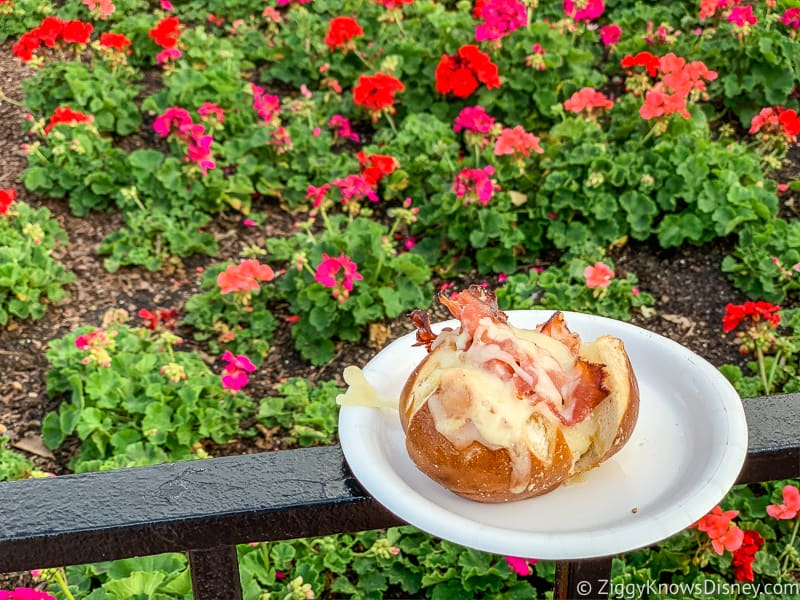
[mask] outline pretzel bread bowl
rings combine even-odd
[[[638,417],[639,394],[638,384],[622,341],[608,335],[587,343],[567,328],[563,313],[557,312],[534,330],[517,329],[508,323],[506,314],[498,310],[494,294],[480,286],[473,286],[451,298],[439,297],[460,323],[459,329],[446,329],[437,335],[431,331],[427,313],[415,310],[411,316],[418,329],[416,341],[430,351],[409,377],[402,391],[398,409],[410,458],[423,473],[460,496],[483,502],[502,502],[542,495],[578,474],[587,471],[615,454],[629,439]]]

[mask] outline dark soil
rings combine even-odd
[[[21,126],[25,112],[10,102],[0,100],[0,188],[16,188],[20,201],[48,208],[69,234],[70,242],[57,256],[78,278],[68,289],[70,299],[50,308],[40,321],[12,322],[0,332],[0,425],[5,426],[13,444],[22,443],[29,450],[25,452],[40,468],[60,474],[66,472],[69,451],[60,451],[53,455],[37,442],[43,416],[57,406],[57,399],[48,398],[45,385],[48,364],[45,355],[48,342],[83,324],[99,324],[105,310],[122,307],[134,315],[141,308],[180,308],[197,289],[198,269],[224,258],[236,257],[247,246],[261,243],[268,236],[292,230],[291,218],[274,206],[258,206],[256,210],[271,215],[264,228],[244,228],[236,217],[220,217],[212,226],[221,248],[220,258],[198,257],[175,262],[156,274],[142,269],[125,269],[113,274],[107,272],[96,252],[101,241],[121,224],[121,217],[104,213],[78,219],[70,215],[64,201],[33,196],[25,191],[19,178],[27,163],[19,145],[27,140]],[[656,298],[655,314],[647,319],[639,315],[633,322],[685,345],[715,365],[742,362],[730,336],[722,335],[721,320],[726,302],[742,302],[745,297],[731,286],[719,269],[723,257],[731,248],[725,240],[701,247],[688,247],[667,251],[650,244],[629,244],[614,255],[619,275],[631,270],[638,276],[641,289],[651,292]],[[363,344],[340,344],[334,359],[322,367],[311,367],[293,349],[289,326],[279,308],[277,316],[280,322],[273,347],[247,393],[258,399],[269,392],[277,382],[296,375],[315,380],[338,378],[346,364],[364,364],[382,345],[413,328],[403,320],[374,327]],[[0,88],[7,99],[22,101],[21,80],[31,73],[11,55],[9,43],[0,47]],[[213,450],[217,453],[254,452],[271,448],[269,441],[261,438]],[[124,142],[130,150],[145,143],[133,138]],[[22,580],[0,576],[0,587]]]

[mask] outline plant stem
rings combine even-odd
[[[397,134],[397,130],[393,119],[389,113],[390,112],[386,112],[385,115],[388,122],[394,134]]]
[[[800,518],[797,518],[793,530],[790,540],[781,555],[783,558],[783,563],[781,566],[781,573],[785,573],[788,567],[788,563],[790,558],[790,554],[788,551],[788,549],[793,547],[800,527]]]
[[[270,559],[269,554],[267,550],[266,543],[262,542],[258,545],[260,553],[263,560],[265,570],[269,571],[270,563]]]
[[[24,108],[24,104],[10,98],[0,89],[0,102],[5,102],[19,108]]]
[[[761,347],[758,345],[756,345],[757,360],[759,368],[759,371],[763,386],[765,395],[769,395],[770,391],[770,387],[765,368],[764,357]]]
[[[61,568],[55,569],[55,577],[56,581],[67,600],[75,600],[69,589],[66,578],[65,572]]]
[[[777,370],[778,365],[782,357],[780,349],[778,350],[774,358],[774,361],[770,369],[768,376],[767,382],[770,388],[773,386],[775,377]]]

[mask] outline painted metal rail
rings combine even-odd
[[[0,484],[0,573],[95,562],[175,551],[188,551],[195,600],[233,600],[241,597],[235,545],[249,542],[286,539],[383,528],[403,523],[364,492],[350,472],[338,445],[196,461]],[[743,400],[749,428],[749,450],[738,483],[753,483],[800,476],[800,393]],[[554,597],[563,599],[607,597],[602,592],[610,577],[611,556],[587,560],[558,562]]]

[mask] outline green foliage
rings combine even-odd
[[[55,62],[47,63],[30,78],[23,80],[23,89],[25,93],[25,104],[29,110],[47,118],[60,106],[69,105],[72,109],[94,116],[96,126],[101,132],[128,135],[138,130],[142,123],[142,117],[135,102],[139,89],[132,80],[133,71],[127,71],[127,77],[99,61],[88,64],[79,61]]]
[[[74,597],[84,600],[189,600],[193,597],[191,587],[191,578],[186,557],[181,553],[166,554],[85,565],[67,567],[66,572],[70,590]],[[60,587],[51,582],[49,591],[59,597]]]
[[[44,134],[42,121],[33,129],[41,134],[41,140],[28,147],[28,167],[23,174],[23,182],[28,190],[56,198],[68,197],[71,211],[75,216],[83,216],[92,210],[103,210],[111,207],[120,186],[126,182],[125,154],[114,146],[110,138],[99,134],[96,124],[56,125],[48,134]]]
[[[334,340],[358,341],[368,323],[396,317],[413,308],[429,306],[432,297],[431,274],[423,259],[412,253],[398,253],[391,243],[382,241],[391,238],[386,227],[368,218],[361,216],[349,219],[341,214],[328,218],[326,230],[316,236],[300,233],[285,239],[273,238],[268,240],[267,248],[273,259],[307,266],[301,269],[291,268],[276,284],[280,297],[289,303],[291,312],[301,317],[292,330],[298,351],[311,362],[318,365],[330,360],[334,353]],[[322,253],[335,257],[343,254],[356,263],[358,271],[364,279],[356,283],[347,299],[337,300],[330,289],[315,280],[313,271],[322,261]]]
[[[775,218],[765,223],[745,225],[738,232],[738,238],[732,253],[724,258],[721,268],[723,272],[727,273],[733,284],[751,297],[775,303],[783,302],[788,293],[800,289],[800,274],[796,267],[800,262],[800,222]]]
[[[177,204],[168,209],[143,207],[143,210],[130,211],[126,215],[126,224],[124,228],[110,234],[99,247],[98,254],[109,257],[103,262],[108,272],[114,272],[126,265],[140,265],[151,271],[158,271],[166,261],[198,253],[213,255],[218,251],[217,243],[212,233],[203,230],[212,218],[191,206]]]
[[[606,288],[597,288],[591,289],[587,286],[583,271],[594,263],[583,259],[573,258],[563,266],[552,266],[539,273],[534,270],[524,273],[518,273],[510,276],[505,284],[497,290],[498,304],[502,310],[539,308],[574,311],[595,314],[622,320],[631,320],[633,310],[654,305],[654,299],[650,293],[638,290],[636,275],[628,272],[624,278],[614,277]]]
[[[47,355],[50,365],[47,375],[47,390],[51,396],[64,398],[58,410],[47,414],[42,425],[44,442],[52,449],[59,447],[68,436],[76,435],[81,442],[80,452],[71,460],[70,469],[81,472],[198,458],[196,444],[203,439],[225,444],[234,435],[243,435],[238,425],[253,410],[250,400],[242,394],[225,392],[218,378],[196,353],[173,351],[177,338],[168,333],[157,334],[145,328],[132,328],[122,322],[113,320],[101,328],[84,327],[51,342]],[[99,336],[85,349],[77,348],[78,336]]]
[[[304,447],[320,444],[330,444],[335,441],[338,422],[338,407],[335,399],[344,390],[333,381],[324,381],[315,386],[303,378],[292,378],[278,386],[277,395],[265,398],[260,401],[258,416],[259,422],[268,428],[279,427],[281,431],[280,435],[281,447],[299,446]]]
[[[256,291],[250,293],[246,303],[235,293],[222,295],[216,281],[217,276],[231,263],[225,263],[208,268],[202,276],[200,283],[201,292],[192,296],[186,303],[182,323],[192,327],[194,340],[207,342],[210,352],[216,355],[228,350],[237,355],[242,354],[246,355],[256,364],[260,364],[270,348],[270,343],[277,323],[267,303],[275,295],[273,284],[265,283]]]
[[[51,3],[43,0],[15,0],[11,2],[0,3],[0,45],[10,38],[15,40],[23,33],[39,25],[45,17],[53,14],[54,8]]]
[[[756,397],[775,392],[792,393],[800,391],[800,360],[797,355],[800,350],[800,309],[786,309],[779,312],[780,318],[780,326],[774,333],[772,341],[763,353],[764,371],[763,376],[756,356],[747,362],[745,370],[737,365],[725,364],[719,368],[742,397]]]
[[[385,530],[282,542],[262,543],[255,547],[239,546],[244,596],[247,600],[275,600],[287,598],[288,591],[307,584],[317,597],[377,599],[394,594],[437,599],[453,598],[532,599],[537,597],[536,590],[513,573],[503,558],[465,548],[433,538],[409,526]]]
[[[75,280],[74,275],[66,270],[62,264],[52,256],[54,250],[67,243],[67,235],[46,208],[34,209],[22,202],[14,202],[5,215],[0,215],[0,326],[6,325],[10,318],[27,319],[38,319],[43,316],[49,303],[61,301],[67,295],[63,287]]]
[[[13,450],[8,447],[9,439],[4,435],[0,434],[0,482],[29,478],[34,471],[34,466],[32,462],[19,453]]]

